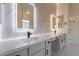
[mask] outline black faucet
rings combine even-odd
[[[27,34],[27,36],[29,39],[31,34],[33,34],[28,31]]]
[[[56,34],[56,30],[54,30],[54,34]]]

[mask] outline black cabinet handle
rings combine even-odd
[[[61,39],[61,42],[63,42],[63,39]]]
[[[48,50],[46,50],[46,55],[48,55]]]
[[[50,41],[47,42],[50,43]]]
[[[19,56],[21,55],[17,55],[15,56]]]

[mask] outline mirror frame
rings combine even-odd
[[[36,28],[36,8],[35,4],[31,3],[26,3],[33,6],[34,10],[34,18],[33,16],[34,20],[34,29],[18,29],[17,26],[17,4],[18,4],[17,2],[15,8],[16,6],[15,10],[16,9],[15,13],[16,12],[15,18],[16,16],[15,25],[15,31],[18,32],[28,32],[26,31],[34,32],[34,31]]]
[[[56,21],[56,16],[53,14],[51,14],[50,17],[51,29],[52,30],[56,30],[56,26],[55,28],[52,28],[53,22],[52,24],[53,20],[52,17],[55,18]]]

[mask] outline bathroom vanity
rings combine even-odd
[[[15,38],[11,40],[7,41],[2,41],[2,46],[0,42],[0,45],[1,49],[0,50],[1,51],[0,54],[0,55],[11,56],[52,56],[58,52],[60,52],[60,49],[62,52],[62,48],[63,49],[65,45],[64,42],[66,39],[63,39],[63,42],[62,39],[63,38],[58,39],[60,38],[58,37],[65,37],[63,36],[64,34],[60,35],[54,36],[53,35],[49,35],[46,37],[47,36],[38,37],[28,38],[30,39],[23,37],[25,38],[21,37],[23,38],[19,37],[21,38]],[[7,46],[9,47],[4,47]]]

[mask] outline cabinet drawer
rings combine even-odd
[[[26,47],[25,49],[18,51],[12,53],[6,56],[28,56],[28,49]]]
[[[46,46],[50,46],[51,44],[51,40],[47,40],[46,42]]]
[[[45,42],[41,42],[36,44],[35,44],[29,47],[29,55],[31,55],[35,53],[44,48],[45,48]]]
[[[33,56],[45,56],[45,49],[43,49],[38,52],[32,55]]]

